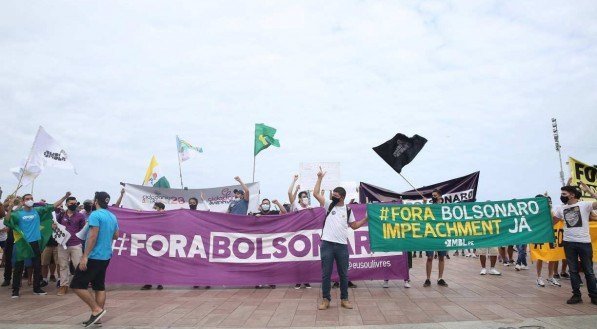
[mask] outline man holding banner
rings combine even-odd
[[[322,230],[320,253],[322,266],[322,288],[323,298],[318,310],[325,310],[329,308],[331,299],[331,276],[333,269],[333,264],[335,260],[338,274],[340,278],[341,302],[341,306],[348,309],[353,308],[348,299],[348,279],[349,253],[347,245],[348,239],[348,226],[354,230],[358,229],[368,221],[368,217],[356,222],[353,212],[345,205],[346,190],[341,187],[337,187],[333,190],[331,201],[326,201],[321,191],[321,183],[325,174],[320,167],[314,189],[314,196],[327,211]]]
[[[593,270],[592,253],[593,253],[589,228],[589,221],[592,211],[597,209],[597,202],[578,201],[583,193],[575,187],[567,185],[561,188],[561,195],[560,200],[565,204],[556,210],[553,220],[565,222],[564,231],[563,243],[570,274],[573,295],[567,302],[567,304],[577,304],[582,302],[580,287],[581,281],[579,273],[579,261],[585,276],[588,293],[592,303],[597,305],[597,289],[595,276]],[[597,199],[597,194],[591,191],[587,185],[582,182],[580,184],[584,192]]]

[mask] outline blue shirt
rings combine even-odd
[[[23,231],[25,240],[28,242],[35,242],[41,240],[40,222],[40,218],[39,213],[34,209],[28,210],[30,211],[22,210],[18,211],[17,215],[19,228]]]
[[[90,229],[93,227],[99,227],[96,243],[88,258],[98,260],[109,260],[112,256],[112,244],[114,233],[119,229],[117,220],[114,214],[105,209],[99,209],[92,212],[89,217],[88,222]],[[88,242],[89,235],[89,231],[86,239]]]
[[[242,215],[247,215],[248,207],[249,202],[243,199],[239,199],[241,200],[232,200],[229,207],[229,213],[233,214]]]

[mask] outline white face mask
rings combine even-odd
[[[32,200],[28,200],[23,203],[28,207],[33,207],[34,203],[34,201]]]
[[[270,205],[268,204],[263,204],[261,207],[263,211],[269,211],[270,209]]]
[[[309,198],[305,197],[301,198],[301,200],[304,205],[308,205],[309,203]]]

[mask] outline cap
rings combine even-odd
[[[244,194],[244,190],[235,189],[234,188],[233,193],[237,194],[236,193]]]

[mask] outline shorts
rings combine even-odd
[[[438,257],[445,257],[447,255],[447,251],[425,251],[426,256],[429,257],[433,257],[435,252],[436,253],[438,254]]]
[[[499,252],[498,247],[492,247],[490,248],[480,248],[476,249],[476,254],[479,256],[498,256],[499,254]]]
[[[77,267],[73,278],[70,285],[70,288],[75,289],[83,289],[87,290],[90,283],[94,291],[105,291],[105,277],[107,268],[109,264],[109,260],[102,260],[88,259],[87,268],[84,272]]]
[[[46,246],[41,255],[41,265],[43,266],[47,266],[51,264],[51,263],[58,264],[59,264],[58,259],[58,251],[56,246]]]

